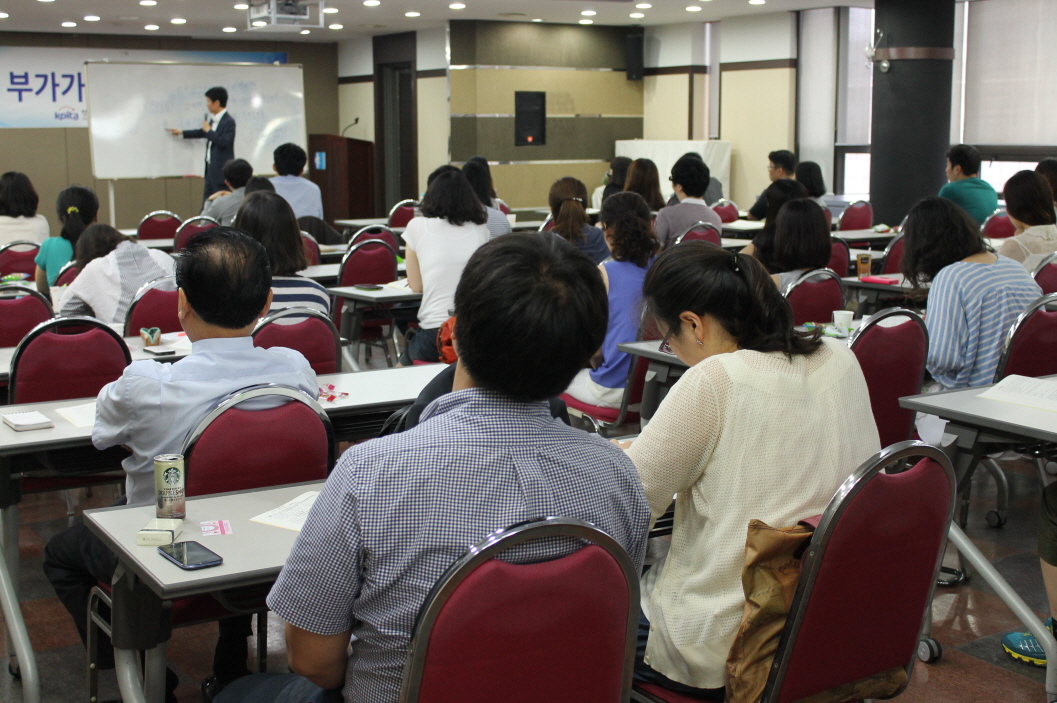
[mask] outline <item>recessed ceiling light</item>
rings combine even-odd
[[[364,6],[373,7],[380,5],[380,0],[364,0],[364,3],[363,1]]]
[[[637,12],[636,13],[632,13],[631,12],[630,17],[636,19],[644,18],[645,14]]]
[[[5,12],[0,12],[0,19],[4,19],[9,18],[9,14]]]
[[[343,29],[343,25],[341,24],[331,24],[330,26],[329,24],[329,29],[334,30],[339,30]]]
[[[172,24],[176,25],[180,25],[184,24],[188,21],[187,20],[183,18],[174,18],[170,20]]]
[[[649,3],[639,3],[634,6],[638,9],[649,9],[653,6]]]
[[[252,26],[257,27],[262,27],[267,26],[267,22],[262,20],[259,20],[252,22]]]
[[[756,5],[760,5],[765,4],[765,0],[749,0],[749,4]]]
[[[336,13],[340,10],[339,9],[335,7],[328,7],[330,6],[323,8],[322,12],[328,14],[332,13]]]
[[[300,33],[302,35],[308,35],[311,33],[310,30],[306,29],[302,29]]]
[[[691,12],[695,12],[700,11],[703,9],[699,6],[688,6],[685,11]]]
[[[62,22],[62,26],[68,28],[76,27],[78,23],[70,21],[65,21],[67,22]]]
[[[586,25],[594,24],[593,23],[593,21],[589,19],[581,19],[580,21],[579,19],[579,24]]]
[[[543,20],[539,18],[536,18],[531,20],[533,22],[542,22]]]
[[[242,11],[247,10],[249,9],[249,5],[244,3],[240,3],[233,6],[235,10],[239,10]]]
[[[100,21],[100,17],[98,16],[92,15],[88,15],[83,18],[85,21],[92,22]]]
[[[585,10],[581,12],[582,17],[583,16],[594,16],[597,14],[596,11],[590,10]]]
[[[229,26],[223,28],[222,31],[226,33],[232,33],[237,31],[237,29],[238,28]]]
[[[150,24],[145,26],[145,29],[149,31],[155,31],[159,29],[159,25]]]
[[[142,6],[153,6],[157,5],[157,0],[140,0],[139,4]]]
[[[458,10],[465,9],[466,5],[462,3],[454,3],[449,5],[449,9],[456,10]]]
[[[405,16],[411,18],[419,17],[421,13],[420,13],[416,11],[410,11],[405,13]]]
[[[38,1],[45,2],[52,2],[55,0],[40,0]]]

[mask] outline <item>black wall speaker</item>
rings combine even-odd
[[[644,62],[644,34],[635,32],[627,35],[626,40],[626,54],[625,58],[626,70],[626,76],[628,80],[643,80]]]
[[[539,91],[515,91],[515,146],[540,146],[546,144],[546,93]]]

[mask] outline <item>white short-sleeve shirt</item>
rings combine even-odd
[[[455,291],[465,265],[477,248],[490,240],[488,226],[469,223],[456,227],[443,218],[414,217],[408,224],[403,234],[403,238],[408,248],[415,252],[420,266],[423,290],[423,296],[418,315],[421,327],[425,329],[438,329],[451,315],[454,304]]]

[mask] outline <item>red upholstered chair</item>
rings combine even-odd
[[[827,223],[827,229],[832,229],[832,214],[831,210],[827,207],[823,206],[822,209],[824,213]]]
[[[1035,269],[1033,273],[1033,277],[1042,290],[1043,294],[1057,293],[1057,252],[1047,256]]]
[[[883,256],[880,273],[883,275],[888,274],[896,274],[901,272],[900,266],[904,248],[904,236],[901,232],[887,244]]]
[[[415,215],[415,211],[419,206],[419,202],[411,199],[406,199],[395,204],[389,213],[388,220],[388,227],[405,227]]]
[[[76,278],[80,270],[76,265],[76,261],[70,261],[61,268],[55,279],[53,287],[66,286],[73,282]]]
[[[162,210],[152,212],[143,218],[137,228],[137,237],[142,240],[147,239],[174,239],[182,221],[175,213]]]
[[[178,252],[185,248],[192,238],[209,229],[219,226],[219,222],[212,218],[205,216],[197,216],[188,219],[179,226],[175,235],[173,251]]]
[[[507,215],[511,214],[511,209],[504,201],[500,199],[496,199],[496,204],[498,208],[502,213]]]
[[[873,413],[882,446],[887,446],[909,439],[913,430],[915,412],[900,407],[899,398],[920,393],[924,376],[929,343],[927,330],[921,317],[909,309],[889,308],[875,314],[854,333],[849,346],[857,358],[866,380]]]
[[[31,241],[25,241],[19,240],[0,246],[0,276],[18,273],[26,274],[32,281],[36,268],[35,259],[39,251],[39,243]]]
[[[396,234],[392,230],[385,226],[381,225],[371,225],[360,229],[352,236],[349,242],[350,246],[369,239],[380,240],[384,242],[390,246],[394,252],[399,252],[399,240]]]
[[[721,241],[722,235],[719,229],[710,223],[702,222],[698,222],[689,228],[676,239],[675,244],[678,244],[684,241],[690,241],[699,240],[708,242],[717,246],[721,246]]]
[[[553,216],[552,214],[548,214],[543,222],[537,231],[549,231],[553,229],[555,225]]]
[[[506,700],[531,701],[575,701],[579,703],[612,703],[629,700],[638,616],[638,573],[623,548],[604,532],[583,521],[552,516],[537,521],[523,523],[491,535],[475,545],[440,578],[427,597],[417,617],[404,670],[400,700],[404,703],[438,703],[458,700],[467,703],[493,703]],[[498,559],[504,552],[528,541],[567,536],[586,544],[565,557],[523,565]]]
[[[740,215],[738,206],[733,202],[727,199],[720,199],[712,208],[715,213],[720,216],[722,222],[725,223],[733,222],[739,219]]]
[[[1033,302],[1016,320],[1007,334],[1002,353],[993,381],[997,382],[1009,375],[1017,375],[1035,377],[1057,374],[1057,354],[1052,353],[1057,346],[1057,312],[1051,312],[1046,307],[1057,306],[1057,294],[1047,294]]]
[[[845,240],[838,237],[831,237],[831,259],[826,267],[838,273],[838,275],[845,276],[849,275],[852,261],[849,243]]]
[[[144,284],[137,292],[128,308],[123,333],[126,337],[139,335],[139,329],[158,327],[162,333],[181,332],[182,328],[178,315],[178,295],[174,276],[164,276]]]
[[[872,207],[868,201],[855,201],[839,216],[837,229],[842,231],[847,230],[859,230],[868,229],[873,226],[873,214]]]
[[[47,298],[34,289],[26,285],[16,284],[0,285],[0,347],[16,347],[28,333],[40,324],[52,318],[54,314],[52,307]]]
[[[353,244],[346,253],[339,268],[338,287],[362,284],[384,284],[397,280],[397,253],[387,242],[377,239],[366,239]],[[387,308],[363,310],[360,335],[351,338],[349,333],[344,335],[351,341],[353,358],[358,358],[360,342],[382,348],[389,365],[394,365],[384,329],[395,326]],[[336,297],[332,306],[332,317],[336,325],[341,329],[344,299]]]
[[[816,269],[805,273],[788,287],[784,294],[794,312],[794,324],[802,325],[808,322],[826,323],[831,321],[833,311],[844,309],[844,296],[843,283],[835,272],[829,269]],[[813,281],[816,277],[824,280]]]
[[[117,379],[131,360],[131,355],[123,339],[107,325],[92,317],[68,317],[52,319],[37,326],[18,345],[12,358],[9,377],[8,400],[9,404],[42,402],[75,398],[95,397],[103,386]]]
[[[304,252],[309,266],[319,265],[321,260],[321,253],[319,244],[313,236],[303,231],[301,233]]]
[[[290,307],[280,309],[269,314],[258,323],[252,333],[255,346],[264,348],[283,347],[298,351],[309,361],[316,374],[329,374],[341,372],[341,339],[337,329],[329,317],[316,310],[302,307]],[[285,318],[292,318],[301,320],[292,324],[279,322]]]
[[[1004,210],[998,209],[987,218],[981,227],[981,233],[984,238],[1007,238],[1015,235],[1015,227]]]

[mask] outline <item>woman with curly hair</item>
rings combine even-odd
[[[603,202],[598,219],[613,258],[598,265],[608,292],[609,316],[606,336],[599,354],[600,360],[596,368],[582,370],[574,379],[565,393],[582,402],[604,407],[619,407],[631,362],[630,356],[617,350],[617,344],[635,341],[638,334],[643,282],[659,248],[659,244],[652,231],[650,208],[642,197],[635,193],[625,191],[612,195]]]

